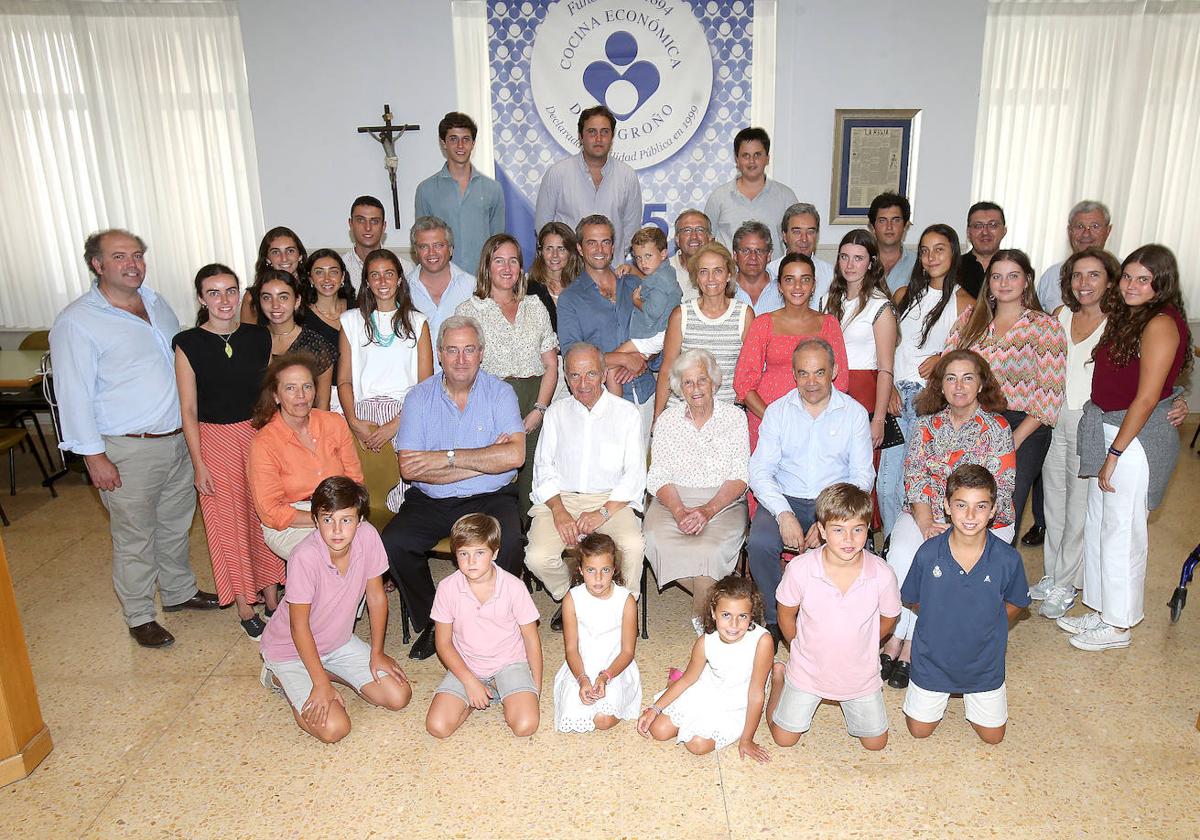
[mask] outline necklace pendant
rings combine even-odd
[[[232,358],[233,352],[231,345],[227,342],[225,345],[224,351],[227,358]]]

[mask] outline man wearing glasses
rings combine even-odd
[[[698,298],[699,294],[697,287],[691,282],[688,264],[693,255],[704,245],[712,240],[712,226],[709,217],[698,209],[688,208],[679,214],[675,221],[675,242],[678,249],[669,262],[676,271],[676,277],[683,293],[683,302],[687,303]]]
[[[498,566],[519,576],[523,558],[520,515],[514,478],[525,457],[525,428],[513,387],[480,369],[484,350],[484,336],[476,319],[454,314],[444,320],[437,334],[437,352],[442,370],[409,389],[393,444],[398,455],[401,478],[411,484],[399,511],[381,533],[392,574],[409,609],[413,626],[419,634],[409,653],[411,659],[424,660],[435,653],[434,622],[429,619],[435,592],[426,554],[447,535],[458,518],[469,513],[484,513],[496,517],[502,527]]]
[[[1067,229],[1068,240],[1073,254],[1091,247],[1103,249],[1112,230],[1111,213],[1104,203],[1092,200],[1082,200],[1071,209]],[[1063,303],[1060,282],[1061,261],[1046,269],[1038,281],[1036,290],[1043,309],[1050,314]]]
[[[755,315],[760,315],[783,308],[783,300],[778,283],[774,282],[767,270],[773,246],[770,228],[764,223],[752,220],[741,224],[733,235],[733,255],[737,268],[735,298],[744,302],[754,310]]]
[[[738,132],[734,139],[735,164],[738,174],[733,180],[714,189],[703,210],[711,220],[714,237],[728,248],[734,245],[734,234],[746,221],[757,221],[770,227],[778,223],[787,208],[798,201],[791,187],[766,178],[765,171],[770,161],[770,137],[764,129],[757,127],[747,127]]]
[[[1007,232],[1005,216],[1002,208],[997,204],[987,201],[979,201],[969,208],[967,220],[967,238],[972,246],[970,250],[962,255],[958,277],[958,284],[973,297],[977,297],[983,285],[990,262]]]

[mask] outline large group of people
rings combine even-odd
[[[405,671],[383,650],[390,590],[397,590],[417,634],[409,658],[439,657],[447,670],[425,718],[429,733],[448,738],[477,710],[499,702],[513,734],[537,731],[543,664],[538,612],[521,577],[535,576],[558,606],[549,627],[563,633],[565,661],[554,680],[555,727],[562,731],[604,730],[631,719],[643,735],[703,753],[737,742],[742,756],[767,760],[753,735],[764,712],[776,745],[795,745],[822,699],[840,702],[849,733],[874,750],[888,742],[882,683],[905,690],[906,727],[917,738],[932,734],[952,693],[964,694],[968,719],[985,742],[1001,740],[1007,715],[1003,660],[1009,619],[1034,599],[1082,651],[1125,647],[1142,615],[1150,512],[1164,495],[1187,408],[1175,384],[1192,351],[1173,252],[1145,244],[1120,261],[1104,249],[1112,218],[1100,202],[1081,202],[1069,214],[1070,257],[1037,278],[1026,254],[1000,245],[1007,231],[1003,208],[982,200],[966,212],[967,254],[952,224],[933,223],[906,249],[913,211],[906,197],[886,192],[871,203],[868,226],[843,235],[832,263],[816,257],[821,214],[767,174],[771,140],[761,128],[743,129],[733,140],[738,177],[675,218],[674,256],[662,229],[644,227],[636,173],[611,155],[616,120],[603,106],[579,114],[580,153],[549,168],[537,200],[537,250],[530,264],[506,224],[501,190],[470,164],[477,127],[465,114],[449,113],[438,127],[446,166],[419,186],[409,240],[415,265],[387,249],[384,205],[369,195],[353,200],[347,226],[354,248],[308,252],[294,230],[278,226],[265,233],[248,288],[227,265],[212,262],[196,272],[197,326],[184,330],[164,299],[145,285],[145,242],[117,228],[88,236],[83,258],[96,283],[56,318],[50,343],[65,449],[80,454],[111,518],[114,584],[132,638],[149,648],[175,641],[157,619],[155,591],[165,611],[233,606],[245,633],[261,640],[264,684],[285,696],[300,728],[327,743],[345,737],[351,722],[332,682],[343,682],[373,704],[398,711],[412,698]],[[691,594],[691,657],[646,707],[635,659],[637,579],[644,573]],[[188,560],[188,534],[198,493],[217,593],[199,591]],[[1032,496],[1033,525],[1023,542],[1044,542],[1044,574],[1030,586],[1017,545],[1024,507]],[[427,555],[447,538],[458,569],[435,586]],[[352,632],[365,601],[372,627],[369,645]],[[780,642],[791,650],[787,664],[772,662]]]

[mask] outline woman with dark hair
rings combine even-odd
[[[316,317],[310,318],[308,324],[337,350],[340,343],[341,326],[340,319],[343,312],[355,305],[356,295],[344,262],[340,254],[332,249],[322,248],[312,253],[304,263],[300,274],[302,286],[308,289],[307,311]],[[336,400],[331,407],[336,410]]]
[[[811,257],[797,253],[785,256],[780,264],[777,281],[783,301],[783,308],[756,317],[750,325],[736,365],[733,384],[737,400],[746,406],[752,452],[756,446],[762,417],[768,405],[796,388],[792,365],[793,352],[805,338],[819,337],[827,341],[834,350],[836,371],[833,383],[838,390],[846,393],[849,383],[849,368],[840,324],[833,315],[818,313],[811,308],[815,277],[815,269]]]
[[[946,348],[975,349],[990,365],[1008,402],[1005,416],[1012,430],[1017,457],[1016,483],[1013,494],[1014,525],[1019,524],[1030,489],[1040,474],[1050,443],[1050,429],[1056,424],[1063,399],[1066,359],[1066,337],[1059,321],[1042,310],[1035,291],[1033,270],[1026,254],[1016,249],[1001,249],[993,257],[987,273],[987,281],[973,308],[961,314],[946,342]]]
[[[912,404],[939,360],[947,337],[960,314],[971,306],[974,299],[959,286],[960,245],[957,233],[949,225],[935,224],[926,228],[919,239],[918,256],[908,283],[897,290],[893,298],[897,312],[899,337],[894,356],[894,388],[888,408],[896,416],[906,441],[910,439],[918,418]],[[881,450],[878,469],[877,485],[880,516],[884,537],[890,535],[903,501],[902,477],[905,446],[896,446]]]
[[[234,603],[242,627],[251,638],[259,637],[265,625],[252,605],[265,599],[268,618],[278,604],[278,585],[285,581],[284,563],[266,546],[247,484],[246,461],[255,432],[249,421],[270,356],[270,335],[263,326],[238,322],[239,282],[232,269],[216,263],[204,266],[195,274],[195,290],[201,306],[196,327],[176,334],[173,342],[183,430],[192,463],[218,599],[222,607]]]
[[[1191,364],[1192,337],[1185,314],[1175,254],[1160,244],[1138,247],[1121,264],[1119,293],[1093,355],[1094,367],[1090,400],[1084,407],[1079,427],[1080,474],[1090,476],[1085,531],[1083,602],[1095,612],[1058,619],[1058,625],[1072,634],[1071,645],[1084,650],[1101,650],[1129,646],[1132,626],[1142,620],[1148,548],[1147,515],[1160,503],[1178,455],[1179,436],[1168,417],[1180,373]]]
[[[298,277],[307,258],[307,251],[297,234],[291,228],[280,226],[268,230],[261,239],[254,268],[255,280],[268,269],[276,269]],[[242,300],[240,316],[243,323],[262,323],[259,314],[258,302],[250,293],[249,288]]]
[[[388,249],[377,249],[366,256],[357,307],[341,314],[340,353],[337,378],[339,402],[357,446],[371,497],[387,503],[375,505],[370,521],[380,529],[388,524],[388,511],[398,512],[402,494],[397,457],[392,442],[398,428],[404,400],[411,386],[433,374],[433,349],[427,318],[415,308],[400,260]]]
[[[247,464],[249,485],[266,545],[285,561],[295,546],[311,533],[314,527],[309,501],[316,486],[327,477],[342,475],[362,483],[362,469],[345,420],[337,414],[314,408],[317,364],[310,354],[296,352],[272,360],[263,379],[250,423],[258,432],[251,443]]]
[[[320,371],[317,382],[316,407],[325,410],[329,410],[334,367],[337,351],[318,331],[306,325],[305,297],[302,285],[295,276],[279,269],[268,269],[258,275],[250,291],[258,306],[258,322],[266,326],[271,334],[271,354],[273,358],[291,353],[307,352],[317,361]]]
[[[521,519],[527,524],[532,486],[533,458],[543,417],[553,397],[558,379],[558,341],[546,307],[538,297],[528,294],[520,245],[514,237],[504,233],[491,236],[483,245],[477,273],[477,284],[473,295],[457,307],[455,314],[473,317],[483,330],[482,340],[487,349],[482,359],[482,370],[506,381],[516,393],[525,431],[526,459],[516,478]]]
[[[1006,402],[1000,386],[985,359],[971,350],[951,350],[942,355],[914,404],[920,417],[907,448],[904,465],[905,508],[894,524],[887,560],[900,581],[904,581],[920,544],[950,528],[945,507],[947,479],[959,464],[976,464],[987,468],[996,479],[997,493],[991,530],[1007,542],[1015,531],[1013,503],[1016,463],[1011,430],[1002,413]],[[881,651],[881,674],[891,687],[902,688],[908,686],[915,615],[905,607],[893,633]]]
[[[715,394],[717,400],[732,405],[736,400],[733,384],[735,368],[747,332],[755,314],[748,304],[734,297],[736,264],[732,255],[720,242],[710,242],[701,246],[693,255],[688,265],[689,279],[699,294],[694,299],[683,303],[671,314],[665,334],[655,400],[655,419],[661,415],[669,403],[680,404],[679,397],[673,395],[669,375],[663,375],[661,371],[672,371],[676,358],[691,350],[706,350],[712,354],[721,372],[720,382]]]
[[[553,329],[557,331],[557,301],[560,294],[579,276],[583,268],[577,247],[577,241],[574,230],[562,222],[551,221],[544,225],[538,234],[537,253],[528,273],[528,290],[537,296],[548,311]]]

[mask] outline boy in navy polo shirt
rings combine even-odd
[[[951,529],[926,541],[918,550],[901,590],[902,601],[918,614],[912,647],[911,679],[903,707],[909,732],[916,738],[930,737],[943,717],[950,693],[963,694],[967,718],[983,741],[995,745],[1003,739],[1008,714],[1005,681],[1005,658],[1009,623],[1030,600],[1021,556],[1013,547],[994,536],[987,528],[995,510],[996,482],[990,471],[980,465],[961,465],[947,479],[945,506]]]

